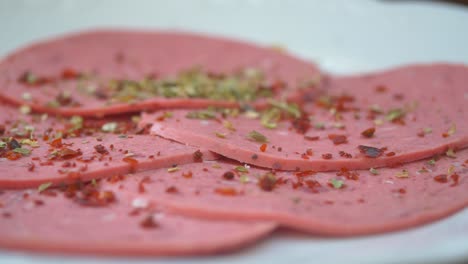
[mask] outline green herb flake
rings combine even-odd
[[[434,159],[432,159],[428,161],[427,164],[433,166],[436,164],[436,160]]]
[[[396,109],[392,109],[388,111],[385,117],[387,121],[394,121],[400,119],[405,116],[405,111],[403,109],[397,108]]]
[[[216,114],[214,111],[210,110],[201,110],[197,111],[193,111],[186,114],[186,118],[193,119],[201,119],[203,120],[212,119],[216,118]]]
[[[230,121],[224,120],[223,123],[223,127],[224,127],[230,131],[234,131],[232,132],[236,131],[236,127],[235,129],[233,125]]]
[[[91,181],[92,186],[97,187],[97,183],[96,179],[93,178]]]
[[[268,141],[268,139],[262,134],[254,130],[250,132],[249,132],[247,136],[248,139],[261,143],[267,143]]]
[[[406,169],[401,170],[403,171],[398,172],[395,176],[399,178],[408,178],[409,176],[409,171]]]
[[[7,143],[2,141],[0,141],[0,148],[5,148],[7,145]]]
[[[83,123],[84,121],[83,117],[79,116],[72,116],[70,119],[70,124],[72,124],[74,129],[81,129],[83,127]]]
[[[456,133],[456,124],[454,123],[453,122],[447,132],[447,135],[450,136]]]
[[[239,179],[240,182],[244,184],[248,183],[250,180],[248,176],[244,174],[245,175],[241,175]]]
[[[32,95],[29,93],[27,92],[23,92],[21,96],[23,100],[27,101],[31,101],[32,99]]]
[[[331,179],[329,180],[330,184],[334,187],[332,188],[339,189],[340,189],[344,187],[344,181],[335,179]]]
[[[118,125],[117,122],[109,122],[102,125],[101,130],[104,132],[113,132],[117,129]]]
[[[120,134],[119,136],[118,134],[118,138],[120,138],[124,139],[128,138],[128,135],[124,134]]]
[[[432,133],[432,128],[428,127],[427,127],[423,128],[423,130],[424,134],[428,134]]]
[[[168,167],[167,172],[172,173],[180,170],[181,169],[177,166],[173,167],[169,168]]]
[[[22,114],[26,115],[30,113],[31,113],[32,110],[30,106],[26,105],[22,105],[21,107],[20,105],[19,112]]]
[[[38,186],[38,190],[37,188],[38,193],[40,193],[44,191],[50,187],[52,186],[52,182],[46,182],[48,183],[44,183]]]
[[[248,169],[246,167],[242,166],[239,166],[235,167],[235,170],[239,171],[237,172],[248,173]]]
[[[378,170],[374,168],[370,168],[369,170],[371,174],[376,175],[380,174],[379,173],[379,171]]]
[[[31,150],[24,148],[16,148],[12,151],[14,152],[22,154],[24,156],[26,156],[30,154],[31,152]]]
[[[456,158],[456,154],[454,149],[453,148],[449,148],[446,152],[446,156],[452,158]]]
[[[322,122],[318,122],[314,123],[314,128],[320,130],[326,129],[325,128],[325,124]]]
[[[215,135],[219,138],[225,139],[227,135],[226,133],[216,132],[215,131]]]
[[[213,168],[218,169],[222,168],[221,165],[217,164],[213,164],[212,167]]]
[[[373,121],[376,126],[379,126],[384,124],[384,121],[381,119],[376,119]]]
[[[28,145],[34,148],[38,148],[39,146],[38,142],[34,140],[28,139],[24,139],[19,143],[26,145]]]

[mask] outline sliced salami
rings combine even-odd
[[[321,97],[313,104],[304,105],[302,111],[284,103],[273,102],[270,110],[258,113],[249,111],[244,114],[227,114],[223,111],[206,110],[202,112],[183,110],[172,111],[173,117],[162,120],[157,119],[158,113],[143,116],[142,124],[153,123],[152,133],[163,137],[194,146],[203,147],[237,161],[278,170],[305,170],[326,171],[346,169],[365,169],[398,165],[454,150],[468,147],[468,123],[464,121],[468,108],[467,100],[468,67],[453,65],[436,65],[420,66],[416,65],[364,76],[331,78],[327,84],[328,95]],[[281,111],[293,116],[281,121]]]
[[[126,200],[128,195],[109,186],[104,189],[84,187],[81,191],[69,187],[64,191],[47,189],[15,191],[5,191],[0,194],[0,247],[7,249],[76,254],[135,255],[191,255],[212,254],[236,250],[244,247],[266,236],[274,230],[276,225],[270,222],[252,221],[222,221],[206,220],[177,215],[136,200]]]
[[[138,195],[167,206],[173,211],[191,216],[217,219],[262,220],[276,221],[286,227],[313,234],[341,236],[371,234],[399,230],[428,223],[448,216],[468,206],[468,195],[466,191],[468,184],[468,152],[464,150],[451,157],[441,157],[415,162],[394,168],[384,168],[360,171],[346,170],[335,172],[315,172],[311,171],[291,172],[278,172],[246,166],[235,162],[225,160],[183,165],[177,171],[170,173],[160,170],[139,173],[127,178],[121,182],[122,190],[133,191],[143,186],[144,192]]]
[[[234,107],[244,103],[263,105],[266,98],[288,98],[299,102],[304,92],[315,86],[320,77],[316,66],[284,53],[271,49],[219,38],[194,35],[186,33],[119,31],[94,31],[70,35],[36,44],[20,50],[5,58],[0,64],[0,97],[17,105],[29,105],[34,111],[64,115],[100,116],[152,109],[183,107],[198,108],[213,105]]]

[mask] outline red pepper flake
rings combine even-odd
[[[366,157],[372,158],[376,158],[382,155],[383,151],[382,149],[377,148],[368,146],[360,145],[359,144],[358,148],[362,154],[363,153]]]
[[[304,136],[304,139],[310,141],[315,141],[319,140],[319,136]]]
[[[394,152],[389,152],[384,155],[388,157],[394,156],[397,154]]]
[[[5,157],[9,160],[17,160],[21,158],[22,156],[22,154],[15,152],[11,151],[7,151],[9,152],[6,152]]]
[[[139,161],[131,157],[125,157],[121,160],[129,164],[130,166],[130,170],[131,172],[135,172],[137,168]]]
[[[193,155],[193,161],[196,162],[202,162],[203,160],[203,153],[199,150],[198,150],[194,152]]]
[[[102,207],[107,206],[111,203],[115,202],[116,200],[114,193],[111,191],[99,191],[95,188],[90,185],[88,185],[81,190],[81,195],[76,197],[75,200],[78,203],[83,206],[98,207]]]
[[[223,174],[223,178],[227,180],[231,180],[234,179],[234,175],[235,176],[233,172],[232,171],[228,171]]]
[[[35,164],[32,162],[28,162],[27,165],[28,171],[30,171],[30,172],[34,171],[35,167]]]
[[[304,159],[308,160],[309,158],[309,157],[306,153],[302,153],[301,156],[302,159]]]
[[[311,122],[308,116],[304,114],[303,113],[300,117],[293,120],[292,123],[293,128],[300,134],[305,134],[311,127]]]
[[[166,193],[174,194],[179,192],[177,188],[178,187],[172,186],[171,186],[166,189]]]
[[[375,88],[376,92],[381,93],[385,93],[388,89],[385,85],[379,85]]]
[[[452,187],[457,186],[459,182],[459,178],[460,178],[458,174],[455,173],[451,175],[450,178],[451,178],[453,182],[454,183],[449,186]]]
[[[258,186],[263,190],[268,192],[272,191],[275,187],[277,181],[276,176],[272,173],[269,172],[261,176],[258,180]]]
[[[406,189],[402,188],[397,189],[392,191],[400,194],[406,194],[407,193]]]
[[[81,178],[81,173],[79,172],[68,172],[67,174],[67,178],[74,180],[77,180]]]
[[[149,215],[143,219],[140,223],[140,227],[141,227],[145,229],[153,229],[159,227],[159,225],[154,219],[153,215]]]
[[[191,178],[192,178],[193,174],[191,171],[186,172],[182,173],[182,175],[183,177],[188,179]]]
[[[373,137],[376,130],[374,127],[370,127],[372,128],[369,128],[361,132],[361,135],[366,138],[371,138]]]
[[[94,149],[95,149],[97,153],[102,154],[102,155],[109,154],[108,150],[103,146],[104,145],[99,144],[95,146],[94,145]]]
[[[69,68],[62,70],[61,78],[65,80],[77,79],[81,75],[78,72],[70,68]]]
[[[341,168],[339,172],[336,173],[337,176],[343,176],[347,179],[351,180],[355,180],[355,181],[359,180],[359,173],[355,171],[351,171],[346,168]]]
[[[344,135],[334,134],[329,134],[328,137],[332,141],[334,145],[344,144],[348,142],[347,139],[348,138]]]
[[[310,189],[314,191],[316,191],[317,188],[321,187],[321,185],[318,181],[311,179],[312,180],[307,180],[304,182],[307,186]]]
[[[404,95],[400,93],[396,93],[398,94],[394,94],[393,97],[396,101],[400,101],[404,99]]]
[[[222,187],[214,189],[215,193],[225,196],[235,196],[239,194],[237,190],[233,188],[229,187]]]
[[[443,174],[442,174],[435,176],[434,179],[436,182],[443,183],[447,183],[448,181],[448,179],[447,175]]]
[[[340,158],[341,157],[350,159],[348,158],[352,158],[352,154],[342,151],[339,151]]]
[[[311,170],[305,170],[307,171],[297,172],[294,174],[298,177],[303,177],[310,176],[316,174],[316,172]]]
[[[324,153],[326,154],[322,154],[322,158],[328,160],[333,158],[333,155],[330,153]]]
[[[57,157],[58,157],[62,159],[71,159],[76,157],[82,155],[81,151],[77,150],[77,151],[67,148],[62,148],[61,150],[57,152]]]
[[[313,150],[309,148],[310,149],[307,149],[305,154],[309,156],[313,156]]]
[[[145,177],[141,180],[139,181],[138,186],[138,192],[141,193],[145,193],[146,191],[146,189],[144,185],[151,182],[151,179],[147,176]]]
[[[267,148],[267,144],[262,144],[259,149],[260,149],[261,152],[265,152]]]

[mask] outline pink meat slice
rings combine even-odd
[[[269,82],[280,80],[286,82],[289,88],[281,91],[280,96],[300,101],[304,91],[295,89],[298,85],[317,77],[319,72],[316,66],[284,53],[250,44],[219,38],[194,35],[186,33],[119,31],[104,30],[78,33],[38,43],[15,52],[4,59],[0,64],[0,84],[2,88],[0,97],[17,105],[30,105],[34,111],[65,115],[99,116],[151,109],[182,107],[198,108],[210,105],[237,107],[237,102],[190,98],[169,99],[161,97],[149,98],[131,104],[125,103],[108,104],[107,100],[87,94],[84,88],[98,85],[94,83],[79,84],[73,77],[78,72],[97,74],[100,80],[116,78],[120,79],[140,79],[149,75],[156,75],[163,78],[199,65],[205,70],[212,73],[229,73],[242,68],[258,68],[264,72]],[[19,81],[28,72],[43,80],[63,75],[65,80],[58,83],[51,83],[39,86],[31,86]],[[51,107],[46,105],[64,91],[68,93],[74,104],[63,107]]]
[[[215,159],[216,155],[211,152],[188,146],[149,135],[130,135],[126,136],[110,134],[102,134],[93,136],[65,139],[61,140],[61,144],[51,144],[52,141],[46,141],[41,138],[37,139],[37,147],[23,144],[22,148],[29,149],[31,153],[25,155],[21,154],[19,159],[12,160],[6,157],[0,159],[0,188],[21,188],[36,187],[42,184],[49,184],[56,185],[70,183],[80,180],[85,181],[124,174],[131,172],[159,168],[169,168],[181,164],[195,162],[205,159]]]
[[[442,157],[437,160],[427,160],[410,163],[397,168],[386,168],[370,171],[310,172],[275,172],[275,183],[266,179],[268,170],[252,167],[248,168],[238,163],[221,160],[181,166],[179,171],[171,173],[161,170],[138,173],[121,182],[121,190],[137,190],[138,186],[144,185],[145,192],[139,196],[169,207],[172,212],[194,216],[217,219],[260,220],[276,221],[282,225],[303,232],[325,235],[341,236],[371,234],[398,230],[421,225],[446,217],[468,206],[468,151],[458,152],[456,158]]]
[[[187,118],[188,110],[178,110],[173,112],[173,117],[159,122],[155,117],[159,113],[143,115],[142,124],[153,123],[151,132],[162,137],[199,147],[203,147],[232,159],[262,167],[284,170],[305,170],[328,171],[344,168],[353,169],[364,169],[397,165],[444,153],[451,149],[460,149],[468,146],[468,124],[465,120],[468,108],[468,68],[464,66],[439,64],[440,65],[415,65],[363,76],[330,78],[327,85],[328,95],[305,107],[308,123],[296,125],[290,121],[279,122],[277,128],[273,129],[264,127],[259,120],[241,115],[235,117],[219,115],[216,119],[203,120]],[[253,131],[258,132],[266,137],[267,142],[257,142],[248,136]],[[361,134],[370,129],[376,129],[370,138]],[[233,125],[226,127],[226,121]]]
[[[85,206],[66,198],[60,193],[55,192],[55,197],[48,195],[38,194],[38,190],[26,190],[22,191],[5,191],[0,194],[0,234],[0,248],[6,249],[77,254],[128,255],[191,255],[212,254],[236,250],[247,246],[266,236],[275,229],[276,225],[270,222],[254,221],[219,221],[198,219],[166,212],[164,209],[142,208],[142,204],[126,199],[129,194],[121,191],[116,192],[116,201],[104,206],[95,207]]]

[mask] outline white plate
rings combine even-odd
[[[442,61],[468,63],[468,8],[417,1],[315,1],[247,0],[243,1],[227,0],[169,0],[165,1],[85,0],[22,0],[18,1],[0,0],[0,56],[35,40],[74,30],[99,27],[130,27],[163,29],[178,29],[211,33],[248,40],[268,45],[275,44],[285,45],[290,51],[317,62],[322,68],[335,73],[352,73],[375,70],[408,63]],[[85,260],[90,263],[221,263],[336,263],[433,263],[468,260],[468,209],[449,218],[431,225],[391,234],[347,239],[326,239],[294,234],[280,233],[249,249],[233,254],[222,256],[197,258],[145,259],[124,259],[44,256],[6,252],[0,252],[0,264],[38,263],[81,263]]]

